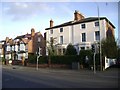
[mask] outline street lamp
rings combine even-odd
[[[101,72],[102,70],[102,62],[101,49],[101,32],[100,34],[100,41],[99,39],[100,47],[100,62]],[[96,2],[97,8],[98,16],[99,28],[99,33],[100,31],[100,21],[99,10],[99,6]]]

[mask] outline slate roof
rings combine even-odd
[[[83,23],[94,21],[98,20],[98,17],[88,17],[90,18],[86,18],[78,21],[71,21],[58,25],[54,26],[50,28],[46,28],[45,30],[47,30],[61,27],[72,25]],[[109,22],[110,25],[114,28],[116,27],[105,17],[100,17],[100,21],[101,20],[105,19],[108,23]]]

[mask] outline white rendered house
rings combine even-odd
[[[93,42],[98,42],[104,38],[106,38],[108,36],[114,36],[114,32],[115,26],[105,17],[99,17],[101,18],[95,17],[91,17],[85,18],[82,14],[77,11],[75,11],[74,16],[74,20],[72,21],[66,22],[62,24],[55,26],[53,26],[53,22],[54,21],[50,20],[50,27],[45,29],[46,31],[46,41],[50,41],[51,38],[56,38],[56,42],[55,45],[57,45],[59,52],[60,50],[63,54],[65,48],[66,48],[69,43],[70,43],[75,46],[78,51],[82,49],[91,49],[91,44],[95,43]],[[100,25],[100,29],[99,31],[99,26]],[[100,20],[100,24],[99,24],[99,20]]]

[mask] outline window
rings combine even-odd
[[[98,26],[99,26],[99,22],[97,22],[99,21],[95,22],[95,27]]]
[[[12,51],[14,51],[14,46],[12,46]]]
[[[50,37],[50,42],[54,41],[53,40],[53,37]]]
[[[86,28],[85,24],[81,24],[81,28],[84,29]]]
[[[38,42],[42,41],[41,40],[40,36],[39,38],[38,36]]]
[[[50,34],[53,34],[53,30],[50,30]]]
[[[82,42],[86,42],[86,33],[82,33]]]
[[[99,31],[95,31],[95,40],[100,40],[100,32]]]
[[[63,44],[63,36],[60,36],[60,44]]]
[[[10,51],[11,50],[10,45],[7,45],[7,51]]]
[[[28,51],[28,44],[26,44],[25,47],[25,51]]]
[[[60,32],[63,32],[63,28],[60,28]]]
[[[85,50],[85,47],[81,47],[81,50]]]

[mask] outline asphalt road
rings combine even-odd
[[[49,69],[41,69],[37,70],[34,68],[27,68],[14,66],[3,66],[2,73],[2,88],[118,88],[118,70],[113,68],[103,72],[98,72],[95,74],[94,75],[93,71],[87,70],[67,70]]]

